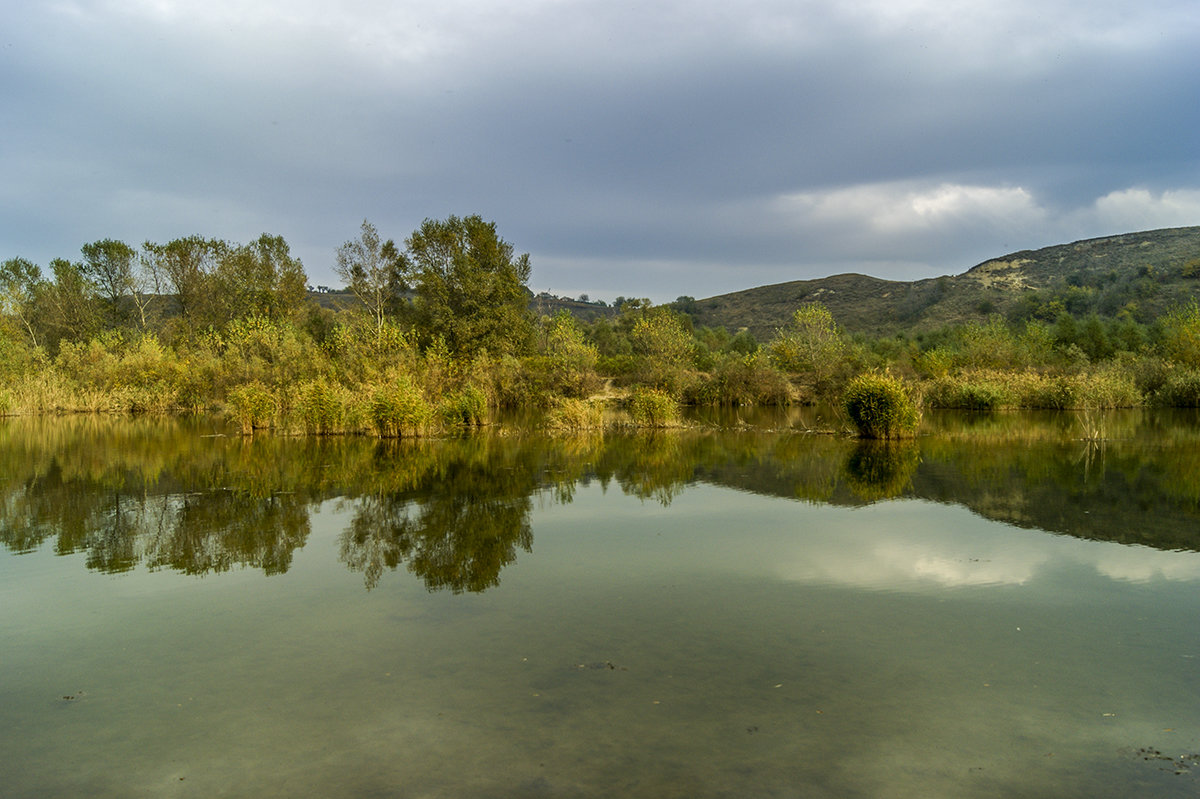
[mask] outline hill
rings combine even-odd
[[[1124,234],[1012,253],[983,262],[958,275],[911,281],[890,281],[858,274],[844,274],[820,279],[785,282],[697,300],[687,307],[697,325],[749,330],[762,342],[772,337],[801,303],[822,302],[848,332],[890,336],[902,331],[922,332],[999,313],[1013,320],[1036,318],[1051,321],[1064,311],[1080,317],[1095,313],[1102,317],[1128,315],[1141,322],[1149,322],[1171,306],[1200,296],[1200,227],[1185,227]]]

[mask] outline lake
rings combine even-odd
[[[814,410],[701,415],[696,430],[551,437],[502,426],[461,439],[406,441],[234,436],[219,420],[77,417],[0,420],[0,792],[3,797],[613,797],[1195,797],[1200,787],[1200,420],[1192,413],[929,415],[920,439],[884,447],[814,432]]]

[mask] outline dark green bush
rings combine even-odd
[[[1200,407],[1200,371],[1186,368],[1172,371],[1156,395],[1158,404],[1168,407]]]

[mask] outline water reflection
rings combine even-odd
[[[1200,426],[1194,416],[1136,411],[1105,416],[1105,441],[1084,441],[1078,419],[1069,414],[947,415],[930,419],[930,434],[912,442],[862,443],[836,436],[804,434],[792,418],[777,415],[756,427],[717,425],[683,432],[557,438],[512,432],[449,440],[380,442],[359,438],[225,437],[207,421],[80,418],[7,420],[0,424],[0,542],[16,554],[51,545],[58,554],[83,553],[89,569],[124,572],[139,565],[200,575],[248,566],[272,575],[285,572],[309,536],[311,511],[321,503],[336,499],[351,515],[338,543],[341,560],[372,588],[389,572],[404,566],[431,590],[482,591],[499,583],[502,569],[533,547],[532,509],[537,502],[571,503],[578,488],[595,482],[647,501],[669,506],[690,484],[703,483],[826,505],[861,506],[888,500],[916,498],[966,506],[982,517],[1025,528],[1166,549],[1200,549]],[[994,561],[992,569],[927,559],[924,568],[954,581],[1012,582],[1036,564]],[[1121,557],[1103,567],[1115,575],[1158,574],[1160,563]],[[898,552],[883,552],[879,563],[905,562]]]

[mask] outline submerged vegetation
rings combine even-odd
[[[47,271],[20,257],[0,263],[0,413],[219,411],[244,433],[268,429],[315,435],[348,434],[407,437],[476,427],[498,408],[537,408],[550,429],[585,431],[620,425],[656,427],[679,425],[681,405],[764,405],[839,400],[861,437],[888,439],[914,436],[924,407],[981,411],[1021,408],[1094,410],[1149,405],[1200,407],[1200,305],[1181,299],[1153,320],[1124,305],[1103,317],[1094,305],[1064,303],[1029,314],[990,315],[918,333],[872,337],[848,334],[820,301],[798,303],[786,325],[761,344],[749,331],[699,326],[696,301],[686,297],[664,306],[621,298],[613,312],[583,320],[565,311],[537,316],[531,309],[530,260],[498,236],[494,224],[475,216],[427,221],[401,244],[383,239],[369,222],[337,251],[336,270],[347,286],[347,302],[332,308],[314,302],[303,267],[282,238],[266,234],[245,245],[194,236],[136,248],[108,239],[82,246],[80,261],[54,260]]]

